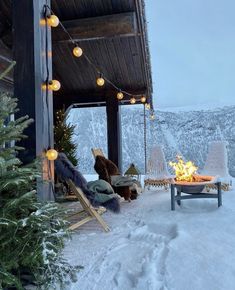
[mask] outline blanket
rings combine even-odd
[[[59,152],[58,157],[55,161],[55,169],[56,173],[60,178],[62,180],[67,181],[65,180],[71,179],[78,188],[79,186],[88,199],[93,206],[103,206],[108,209],[116,213],[120,212],[120,206],[119,199],[116,197],[108,195],[104,198],[103,196],[96,195],[99,193],[94,192],[88,188],[88,184],[86,180],[82,174],[75,168],[64,153],[60,153]]]
[[[95,200],[102,203],[102,202],[106,202],[108,200],[112,197],[115,198],[119,198],[119,197],[116,193],[115,194],[113,189],[109,183],[101,179],[100,180],[92,181],[88,182],[87,185],[88,189],[93,192],[95,193]]]
[[[99,193],[110,194],[114,194],[114,191],[111,185],[107,182],[101,179],[98,179],[100,180],[92,181],[88,182],[87,185],[88,189],[95,193]]]
[[[125,186],[129,186],[132,191],[136,191],[139,195],[142,191],[142,188],[140,182],[136,180],[131,177],[125,176],[117,175],[115,176],[111,176],[111,184],[116,187]]]
[[[134,182],[132,178],[125,176],[118,175],[115,175],[111,176],[111,184],[116,187],[123,186],[132,186]]]

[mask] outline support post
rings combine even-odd
[[[217,182],[217,187],[218,201],[218,207],[222,206],[222,199],[221,186],[221,182]]]
[[[144,172],[145,176],[147,173],[147,169],[148,171],[147,166],[147,129],[146,125],[147,127],[146,120],[146,108],[144,104],[143,108],[144,106],[144,116],[143,114],[144,121],[143,119],[144,127]]]
[[[106,102],[107,122],[107,129],[108,151],[108,155],[109,159],[115,163],[118,167],[121,173],[122,171],[122,149],[121,130],[121,126],[120,107],[117,99],[112,96],[107,96]]]
[[[28,163],[32,161],[37,157],[42,158],[42,163],[43,181],[48,181],[50,183],[38,182],[38,188],[37,192],[40,200],[49,200],[53,199],[52,184],[54,168],[53,163],[49,163],[45,157],[44,151],[49,147],[53,147],[53,110],[52,93],[46,94],[46,91],[42,90],[42,85],[46,80],[48,74],[50,80],[52,75],[51,46],[51,29],[41,22],[44,16],[44,6],[50,2],[45,0],[12,0],[13,19],[14,59],[16,63],[14,71],[14,95],[18,100],[19,110],[18,117],[26,115],[34,119],[34,123],[27,128],[24,133],[29,137],[20,143],[25,149],[19,156],[23,163]]]
[[[177,203],[180,207],[181,203],[181,186],[180,189],[177,189]]]
[[[171,184],[171,210],[174,211],[175,209],[175,188],[174,184]]]

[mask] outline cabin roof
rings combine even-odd
[[[53,11],[86,54],[93,64],[90,64],[86,57],[75,58],[72,53],[74,45],[69,39],[67,35],[60,26],[52,29],[52,44],[53,78],[58,79],[61,83],[61,90],[55,94],[55,99],[59,98],[61,103],[65,102],[76,103],[87,103],[91,102],[97,104],[103,101],[108,97],[116,96],[117,90],[107,82],[104,87],[97,87],[96,82],[98,74],[94,66],[100,70],[109,80],[119,88],[132,94],[146,95],[152,106],[152,88],[151,69],[144,6],[144,0],[59,0],[61,1],[51,0],[51,7]],[[7,0],[0,0],[0,74],[13,58],[12,47],[13,47],[11,9],[11,1]],[[10,74],[0,82],[0,86],[10,91],[13,86],[13,74]],[[126,96],[126,102],[129,102],[130,96]]]

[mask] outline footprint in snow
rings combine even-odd
[[[120,290],[118,289],[127,290],[131,289],[142,290],[159,290],[166,289],[166,278],[165,261],[168,254],[168,243],[177,236],[177,229],[176,225],[164,225],[153,223],[147,225],[142,223],[137,228],[132,229],[126,237],[118,240],[116,245],[108,250],[102,260],[97,265],[98,269],[93,269],[92,273],[89,272],[88,284],[86,289],[100,290],[102,285],[102,290]]]

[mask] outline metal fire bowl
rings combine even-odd
[[[180,191],[184,193],[193,194],[197,194],[202,192],[205,186],[206,185],[176,185],[177,191]]]
[[[215,184],[213,183],[217,182],[218,176],[195,175],[195,177],[204,178],[205,181],[193,182],[174,181],[175,186],[177,189],[177,191],[190,194],[198,194],[202,192],[206,185],[211,184]]]

